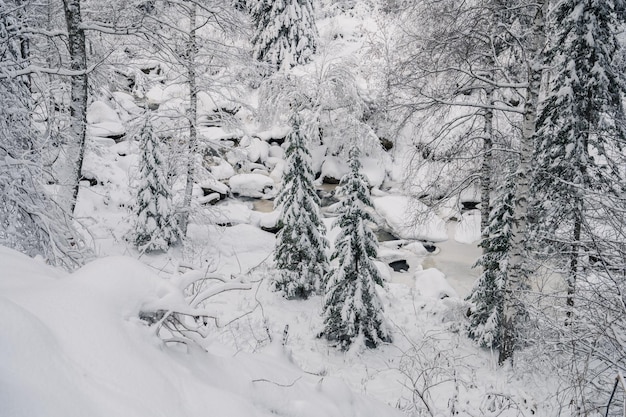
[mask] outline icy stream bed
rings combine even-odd
[[[411,287],[415,285],[415,280],[414,275],[421,269],[435,268],[444,273],[448,282],[458,294],[460,298],[464,298],[468,295],[480,273],[480,269],[472,267],[480,255],[481,251],[477,243],[469,244],[460,243],[454,240],[457,224],[454,220],[447,223],[448,240],[436,244],[437,248],[435,252],[423,256],[417,255],[409,255],[407,252],[406,260],[410,267],[408,271],[404,272],[391,272],[391,282],[398,283],[402,283]]]
[[[482,252],[478,246],[478,241],[471,243],[461,243],[457,240],[461,235],[461,240],[469,240],[472,234],[458,228],[464,226],[458,221],[448,221],[445,226],[449,239],[435,243],[436,249],[433,253],[422,254],[396,247],[398,241],[380,241],[379,260],[388,265],[391,261],[405,259],[410,268],[404,272],[397,272],[389,268],[391,282],[402,284],[411,287],[415,287],[415,274],[422,270],[426,270],[430,268],[435,268],[440,271],[446,276],[446,280],[455,291],[460,298],[465,298],[470,292],[476,280],[480,274],[480,269],[472,267]],[[252,204],[252,210],[262,213],[269,213],[274,211],[274,201],[272,200],[239,197],[238,200]],[[328,239],[332,242],[336,236],[337,231],[330,232],[333,218],[327,217]],[[377,232],[378,237],[385,237],[385,233],[392,237],[386,230],[382,229]],[[325,185],[324,191],[333,190],[336,185]]]

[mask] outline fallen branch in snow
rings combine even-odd
[[[209,333],[209,321],[215,326],[220,327],[218,312],[210,309],[208,305],[211,298],[226,292],[240,290],[249,290],[253,288],[253,284],[245,281],[243,276],[229,278],[218,274],[205,274],[196,270],[192,270],[180,276],[176,276],[171,279],[173,292],[155,302],[148,303],[140,313],[139,318],[150,325],[158,336],[166,343],[194,344],[200,346]],[[226,324],[233,323],[233,319]]]
[[[289,384],[281,384],[274,381],[272,381],[265,379],[258,379],[252,380],[253,383],[260,382],[265,382],[269,383],[282,387],[292,387],[303,377],[299,377]]]
[[[606,408],[606,412],[605,417],[609,417],[609,411],[615,395],[618,388],[620,385],[626,396],[626,381],[621,373],[622,372],[618,372],[617,377],[616,375],[614,386],[607,405]],[[624,403],[623,416],[626,417],[626,400]]]

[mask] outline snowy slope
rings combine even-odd
[[[28,416],[64,417],[75,416],[265,416],[274,415],[297,416],[395,416],[401,414],[394,409],[352,393],[345,384],[335,378],[320,378],[304,373],[291,361],[281,345],[268,345],[263,353],[234,352],[217,343],[210,344],[205,352],[199,348],[190,351],[165,345],[137,315],[145,305],[166,307],[180,301],[173,286],[142,264],[129,258],[117,257],[100,259],[69,275],[62,274],[9,249],[0,248],[0,267],[7,272],[0,282],[0,335],[0,415],[9,417]]]

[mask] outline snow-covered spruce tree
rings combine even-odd
[[[255,28],[252,40],[254,58],[271,66],[273,70],[292,67],[296,65],[308,63],[316,51],[318,32],[315,24],[312,0],[250,0],[250,9]]]
[[[292,130],[287,140],[289,145],[286,151],[287,167],[284,173],[282,188],[275,202],[276,208],[281,207],[281,221],[282,227],[277,236],[276,248],[274,257],[278,274],[272,284],[276,290],[282,291],[285,297],[307,299],[313,292],[319,292],[322,280],[328,269],[328,262],[325,250],[329,245],[325,237],[325,227],[322,221],[320,211],[320,202],[313,183],[314,179],[311,164],[311,156],[307,146],[307,140],[302,129],[302,123],[299,115],[295,114],[291,119]]]
[[[467,330],[468,336],[484,347],[497,350],[500,344],[500,335],[503,307],[503,291],[507,276],[507,256],[510,249],[513,215],[513,201],[515,194],[513,176],[509,175],[499,190],[498,196],[494,199],[486,229],[483,233],[484,238],[481,242],[483,253],[474,266],[482,267],[483,271],[467,299],[472,305]]]
[[[387,342],[391,340],[383,315],[383,306],[376,289],[376,284],[383,286],[383,280],[373,261],[377,254],[378,242],[367,223],[374,220],[366,209],[372,206],[370,198],[367,180],[362,174],[358,147],[353,145],[350,151],[350,171],[342,179],[338,192],[345,197],[341,202],[340,215],[334,223],[342,229],[335,243],[335,250],[330,260],[338,260],[338,265],[325,277],[324,316],[324,329],[321,334],[329,340],[337,343],[343,349],[347,349],[354,343],[362,339],[366,346],[375,347],[382,342]]]
[[[616,60],[620,55],[620,42],[616,37],[626,18],[626,3],[622,0],[562,0],[556,4],[551,17],[551,47],[548,51],[549,63],[554,72],[547,95],[538,118],[535,156],[536,164],[532,194],[537,200],[533,235],[537,236],[535,246],[544,250],[544,264],[554,268],[555,276],[565,280],[560,298],[566,302],[555,304],[558,309],[551,320],[541,322],[558,334],[559,357],[567,359],[569,369],[565,376],[569,396],[568,401],[577,410],[576,415],[589,415],[605,406],[616,373],[626,371],[623,359],[626,353],[623,335],[626,328],[624,305],[625,236],[624,231],[624,146],[626,142],[626,119],[622,100],[626,91],[624,75]]]
[[[137,199],[135,208],[136,220],[131,236],[131,241],[139,250],[148,252],[159,250],[164,251],[180,239],[180,233],[176,219],[172,201],[172,195],[169,188],[167,174],[165,170],[165,160],[159,148],[159,144],[151,123],[149,117],[141,131],[140,143],[142,151],[139,164],[139,184],[137,192]]]
[[[554,12],[554,28],[555,40],[548,54],[555,68],[555,73],[548,96],[538,119],[536,156],[537,166],[534,178],[534,194],[538,200],[538,220],[536,226],[545,246],[558,257],[553,259],[566,271],[568,318],[572,313],[577,283],[589,270],[587,259],[604,260],[608,254],[597,244],[611,237],[606,227],[599,227],[606,218],[623,219],[623,175],[620,171],[621,151],[626,143],[626,120],[622,101],[626,88],[624,76],[618,69],[614,60],[619,54],[620,44],[616,36],[620,22],[625,20],[626,3],[622,0],[565,0],[559,2]],[[608,265],[601,262],[603,269]]]

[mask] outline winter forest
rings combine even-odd
[[[626,416],[626,0],[0,0],[0,417],[138,416],[433,417]]]

